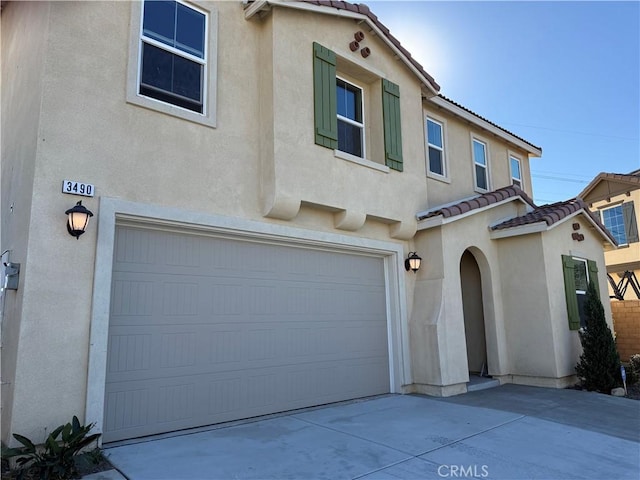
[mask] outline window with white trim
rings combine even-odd
[[[359,87],[337,77],[336,82],[337,112],[338,142],[338,150],[361,158],[365,158],[364,137],[363,90]]]
[[[511,175],[512,180],[512,184],[517,186],[523,188],[521,165],[520,159],[510,154],[509,158]]]
[[[586,315],[584,309],[587,288],[590,282],[593,282],[599,297],[598,276],[598,269],[595,261],[577,257],[562,255],[562,261],[564,280],[566,303],[570,330],[577,330],[581,327],[586,327]]]
[[[382,72],[371,70],[345,57],[340,57],[333,51],[313,41],[313,88],[314,138],[315,144],[333,150],[335,157],[388,173],[389,169],[403,172],[400,96],[400,86],[384,77]],[[370,139],[366,138],[365,131],[366,115],[373,110],[380,112],[381,128],[376,128]],[[367,159],[366,144],[376,159]],[[374,107],[367,111],[363,108],[365,104]],[[373,94],[378,89],[379,84],[381,97]],[[338,71],[342,71],[343,77],[338,76]],[[353,81],[361,82],[360,86],[353,83]]]
[[[485,191],[489,190],[488,158],[487,151],[487,144],[475,138],[472,140],[473,148],[474,174],[475,184],[475,188],[479,190]]]
[[[636,243],[640,240],[638,232],[638,221],[635,213],[634,202],[630,201],[619,204],[614,206],[602,208],[600,212],[602,222],[616,240],[619,245],[626,245]]]
[[[215,126],[216,37],[217,23],[217,13],[196,0],[192,2],[180,0],[157,1],[146,0],[142,2],[132,2],[132,42],[128,73],[127,101],[138,105],[211,126]]]
[[[444,138],[444,124],[427,116],[426,122],[427,138],[427,162],[428,172],[439,176],[446,177],[447,175],[445,161]]]

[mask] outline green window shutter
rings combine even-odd
[[[587,260],[587,265],[589,274],[589,278],[591,282],[593,282],[594,285],[597,293],[598,293],[598,298],[600,298],[600,294],[598,276],[598,270],[596,262],[591,260]]]
[[[336,54],[332,51],[314,42],[313,47],[314,57],[313,61],[314,89],[315,140],[316,144],[333,149],[337,148],[338,144],[337,112],[336,85]]]
[[[400,97],[399,86],[383,78],[382,83],[383,118],[384,130],[385,156],[385,163],[388,167],[399,171],[403,171],[402,145],[400,103]]]
[[[637,224],[637,220],[635,215],[634,202],[627,202],[622,204],[622,211],[627,242],[628,243],[635,243],[639,241],[638,229]]]
[[[578,330],[580,327],[580,321],[578,305],[576,293],[574,271],[574,259],[570,256],[562,255],[563,272],[564,278],[565,293],[570,331],[571,330]]]

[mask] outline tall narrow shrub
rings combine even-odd
[[[620,370],[620,361],[613,336],[606,322],[603,306],[597,294],[594,284],[591,281],[587,289],[584,307],[586,319],[586,328],[580,330],[580,339],[584,350],[576,367],[577,376],[581,379],[583,387],[589,390],[610,394],[612,389],[622,384]]]

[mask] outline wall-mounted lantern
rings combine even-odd
[[[89,221],[89,218],[93,216],[93,213],[84,207],[79,200],[73,208],[69,209],[64,213],[68,215],[67,229],[70,234],[78,239],[85,231]]]
[[[405,258],[405,268],[408,272],[410,270],[416,273],[419,269],[421,265],[422,257],[418,256],[416,252],[410,252],[406,260]]]

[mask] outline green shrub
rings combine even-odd
[[[74,457],[84,448],[88,446],[100,436],[100,434],[88,434],[95,424],[85,425],[80,425],[78,418],[74,415],[72,422],[59,426],[50,433],[42,446],[36,446],[30,439],[18,434],[13,434],[14,438],[24,446],[15,448],[2,448],[2,459],[9,459],[14,458],[18,468],[17,478],[22,479],[28,476],[45,480],[53,480],[79,478]]]
[[[626,386],[630,386],[634,384],[638,381],[638,373],[635,369],[631,363],[627,364],[623,362],[623,365],[625,369],[626,377]]]
[[[620,366],[620,361],[613,336],[606,322],[603,306],[599,298],[594,283],[590,282],[587,289],[584,307],[586,318],[586,328],[580,332],[580,339],[584,350],[576,367],[576,372],[585,389],[598,391],[602,393],[610,394],[612,389],[622,385]]]

